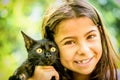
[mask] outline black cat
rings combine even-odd
[[[34,40],[28,36],[23,32],[21,30],[24,39],[26,48],[28,53],[28,58],[23,63],[20,67],[17,68],[13,75],[9,77],[9,80],[26,80],[32,76],[34,72],[35,66],[38,65],[44,66],[45,65],[53,65],[58,72],[61,78],[59,79],[62,80],[67,80],[67,78],[65,78],[64,74],[64,70],[62,69],[65,69],[61,66],[60,66],[61,64],[58,57],[59,56],[58,53],[59,51],[57,46],[54,42],[47,39],[38,40]],[[54,76],[52,79],[53,80],[55,80]]]

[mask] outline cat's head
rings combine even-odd
[[[58,57],[58,53],[59,51],[57,45],[56,46],[55,42],[49,40],[44,38],[44,39],[39,40],[35,40],[30,37],[23,32],[21,31],[23,36],[26,48],[28,52],[28,59],[36,65],[51,65],[55,62]]]

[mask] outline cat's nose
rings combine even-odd
[[[46,58],[50,59],[49,58],[51,57],[51,53],[47,52],[46,53]]]

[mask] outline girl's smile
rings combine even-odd
[[[85,59],[79,60],[79,59],[74,61],[77,65],[78,63],[78,66],[82,67],[89,66],[92,61],[94,57],[95,56]]]

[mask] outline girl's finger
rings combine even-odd
[[[53,66],[36,66],[35,69],[32,79],[31,77],[29,80],[52,80],[50,79],[54,76],[56,80],[59,80],[59,75],[57,71],[55,70]]]

